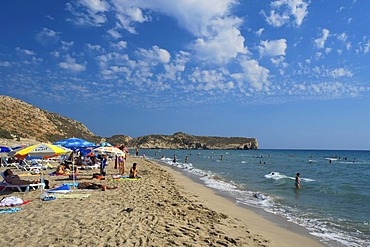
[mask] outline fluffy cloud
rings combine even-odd
[[[309,3],[302,0],[276,0],[270,4],[271,10],[269,14],[266,14],[263,10],[262,13],[264,16],[267,23],[272,26],[277,27],[290,23],[292,18],[293,25],[297,26],[301,26],[304,19],[308,13],[307,10]]]
[[[76,59],[73,58],[69,55],[67,55],[64,62],[60,62],[59,65],[60,67],[64,69],[73,71],[74,72],[80,72],[86,70],[86,63],[84,64],[80,64],[76,63]]]
[[[134,26],[135,23],[140,23],[150,20],[150,17],[144,15],[142,10],[149,10],[163,13],[176,19],[181,27],[187,30],[195,36],[195,40],[190,47],[196,52],[198,58],[209,62],[226,63],[231,59],[235,58],[239,54],[244,54],[248,52],[244,45],[245,38],[241,35],[239,27],[243,21],[235,16],[229,16],[230,8],[238,2],[235,0],[223,0],[197,1],[180,0],[174,1],[156,0],[158,1],[131,1],[117,0],[114,5],[118,12],[117,17],[121,26],[131,33],[136,33]]]
[[[68,20],[80,25],[88,25],[99,26],[107,22],[107,18],[104,13],[110,9],[110,5],[104,0],[79,0],[74,3],[67,3],[66,5],[67,9],[73,14],[74,18]]]
[[[43,28],[41,31],[36,34],[36,41],[37,39],[40,43],[45,45],[49,43],[54,43],[58,42],[60,33],[53,30],[47,28]]]
[[[231,59],[236,58],[238,54],[247,54],[247,49],[244,45],[244,37],[241,35],[239,30],[235,28],[226,28],[223,32],[219,32],[214,36],[210,37],[198,38],[192,46],[192,48],[196,53],[198,59],[205,61],[209,63],[227,63]]]
[[[325,44],[326,41],[329,36],[330,32],[328,29],[323,29],[322,31],[322,35],[321,37],[314,40],[315,44],[316,44],[317,48],[324,48]]]
[[[287,48],[287,44],[286,39],[281,39],[279,40],[274,40],[270,41],[266,40],[267,41],[261,41],[261,45],[258,48],[259,52],[261,57],[268,56],[285,56],[286,53],[285,52]]]
[[[248,82],[252,85],[254,89],[260,91],[262,90],[264,86],[269,84],[268,78],[270,73],[269,70],[259,65],[258,61],[254,60],[246,60],[241,63],[244,73],[244,75]]]
[[[352,77],[353,75],[354,74],[350,71],[343,68],[337,68],[329,72],[329,75],[333,77],[333,78],[346,77]]]
[[[143,49],[139,49],[139,53],[145,60],[156,61],[160,62],[161,63],[168,63],[170,60],[171,56],[169,52],[167,50],[159,48],[158,46],[153,46],[151,50]]]

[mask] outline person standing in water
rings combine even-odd
[[[295,179],[295,186],[297,189],[301,188],[300,179],[300,173],[297,173]]]

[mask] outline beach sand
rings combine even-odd
[[[117,181],[92,179],[92,174],[98,170],[80,171],[78,182],[86,180],[109,185],[119,185],[118,189],[104,191],[96,190],[81,190],[75,189],[67,195],[75,198],[60,198],[50,201],[40,201],[40,191],[32,191],[25,193],[6,191],[0,196],[18,196],[25,200],[32,200],[28,204],[21,206],[23,210],[10,214],[1,214],[0,236],[0,245],[5,246],[275,246],[322,246],[319,242],[308,237],[278,226],[251,211],[236,205],[232,202],[216,194],[212,190],[194,182],[185,176],[169,167],[165,167],[150,161],[128,155],[126,166],[126,174],[134,161],[138,163],[139,175],[142,179]],[[72,183],[67,177],[46,175],[45,179],[50,180],[52,184]],[[118,173],[113,168],[113,161],[110,161],[109,175]],[[18,170],[14,170],[16,174],[23,173]]]

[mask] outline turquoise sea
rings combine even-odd
[[[272,214],[305,228],[309,233],[318,238],[327,246],[370,246],[370,151],[338,151],[316,150],[179,150],[141,150],[140,155],[144,154],[149,159],[154,159],[164,164],[180,170],[187,175],[233,200],[239,205],[251,207],[268,215]],[[301,173],[301,182],[302,188],[298,190],[294,188],[294,179],[297,172]],[[176,154],[176,164],[172,161]],[[184,162],[188,155],[188,163]]]

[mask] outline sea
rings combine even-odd
[[[237,205],[254,209],[265,216],[270,215],[302,228],[307,232],[327,246],[339,247],[344,246],[370,246],[370,151],[302,150],[176,150],[146,149],[140,151],[140,155],[145,154],[146,159],[152,159],[163,165],[170,166],[206,186],[213,189],[219,194],[233,200]],[[301,189],[296,189],[294,185],[296,173],[300,173],[301,183]]]

